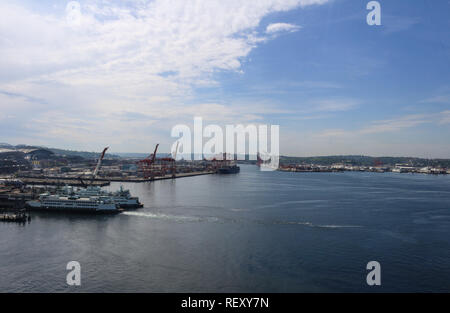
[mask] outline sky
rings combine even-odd
[[[368,26],[366,0],[178,0],[97,0],[81,0],[76,3],[58,0],[0,0],[0,142],[36,145],[87,151],[101,151],[104,146],[110,146],[110,152],[151,152],[156,143],[160,143],[161,151],[168,151],[175,139],[171,137],[171,128],[178,124],[192,126],[194,116],[202,116],[204,124],[267,124],[280,126],[280,151],[282,155],[301,156],[350,154],[380,156],[411,156],[450,159],[450,0],[381,0],[381,25]]]

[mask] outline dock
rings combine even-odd
[[[197,176],[214,174],[214,172],[212,171],[198,171],[200,172],[178,173],[175,175],[170,174],[162,176],[156,176],[152,178],[132,177],[133,178],[127,177],[121,177],[101,178],[97,178],[96,181],[113,182],[130,182],[139,183],[155,181],[172,179],[190,177]]]
[[[59,177],[45,176],[34,177],[30,176],[19,176],[19,178],[24,184],[29,185],[48,185],[61,186],[65,185],[78,186],[84,186],[78,178]],[[99,186],[101,187],[109,185],[109,180],[105,181],[95,180],[92,183],[93,186]],[[89,185],[91,182],[89,180]]]
[[[150,178],[146,178],[133,176],[111,177],[98,177],[94,179],[86,179],[83,183],[101,187],[110,185],[111,182],[126,182],[139,183],[171,179],[190,177],[197,176],[214,174],[214,171],[194,171],[196,172],[178,173],[174,175],[170,174],[162,176],[157,176]],[[80,179],[78,177],[56,176],[21,176],[17,177],[26,185],[63,185],[80,186],[84,186]]]

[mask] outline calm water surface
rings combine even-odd
[[[34,214],[31,223],[24,225],[0,223],[0,292],[134,292],[346,292],[375,291],[394,292],[417,291],[450,291],[450,176],[384,173],[303,173],[261,172],[254,166],[241,166],[241,173],[236,175],[210,175],[140,184],[123,184],[146,205],[143,209],[114,216],[63,216],[51,214]],[[368,287],[366,283],[366,264],[373,260],[381,262],[382,287]],[[66,286],[66,264],[72,260],[81,262],[81,287]],[[113,184],[107,189],[117,189],[120,184]]]

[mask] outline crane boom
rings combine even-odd
[[[92,176],[92,180],[94,180],[97,175],[99,170],[101,166],[102,161],[105,155],[105,154],[109,147],[105,147],[98,161],[95,169]]]
[[[154,152],[152,156],[151,163],[153,164],[155,160],[157,151],[159,146],[159,144],[157,144],[155,148]]]
[[[176,161],[177,152],[178,152],[179,141],[177,141],[176,147],[173,155],[173,159]]]

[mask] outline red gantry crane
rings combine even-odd
[[[149,179],[149,178],[153,179],[155,177],[155,173],[154,168],[153,166],[156,158],[156,154],[159,146],[159,144],[157,144],[153,153],[149,155],[146,159],[141,160],[137,162],[138,165],[143,174],[144,179]]]
[[[177,142],[176,149],[174,153],[173,152],[173,157],[156,158],[156,155],[159,144],[157,144],[155,148],[154,153],[145,159],[138,161],[138,165],[140,169],[143,174],[144,179],[153,179],[157,176],[164,176],[171,172],[173,179],[176,174],[176,158],[178,147],[179,142]]]
[[[159,158],[157,159],[158,163],[160,166],[160,176],[165,176],[169,171],[174,179],[176,175],[176,156],[178,148],[179,142],[177,142],[176,148],[174,153],[171,155],[174,157],[168,156],[170,157]]]

